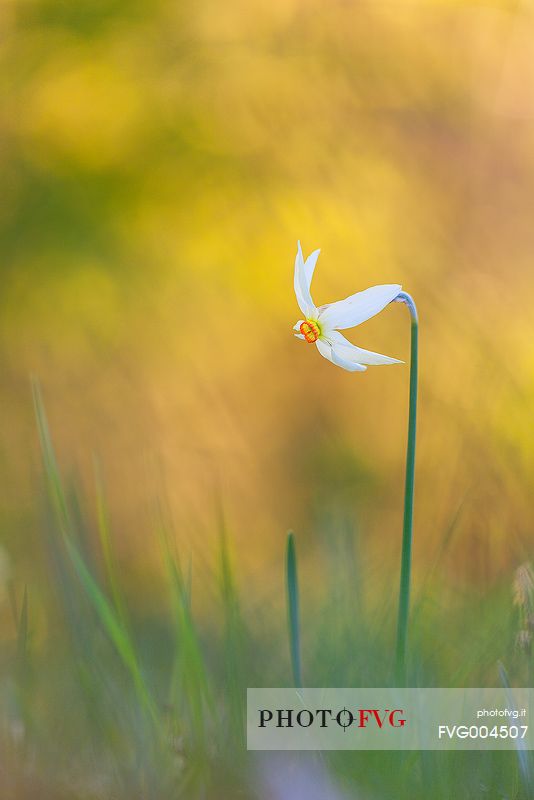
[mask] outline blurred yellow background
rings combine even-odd
[[[94,458],[100,463],[126,582],[150,604],[159,568],[154,529],[158,501],[169,506],[183,549],[202,565],[215,538],[219,502],[239,552],[241,570],[261,580],[279,572],[285,532],[293,527],[305,545],[327,508],[339,519],[357,520],[364,542],[383,562],[387,580],[396,582],[401,525],[408,366],[372,368],[359,376],[335,368],[291,335],[299,314],[292,287],[297,238],[306,252],[322,247],[312,291],[318,303],[333,301],[375,283],[399,282],[415,297],[420,313],[421,371],[414,552],[416,585],[429,572],[451,521],[458,520],[443,571],[454,588],[500,579],[527,557],[532,538],[534,363],[533,311],[534,303],[534,15],[527,3],[405,2],[375,3],[281,0],[226,3],[98,0],[62,4],[43,1],[2,4],[0,152],[1,167],[0,476],[2,541],[17,584],[28,582],[44,557],[38,529],[42,481],[29,375],[40,380],[59,459],[66,476],[80,474],[90,510],[94,493]],[[397,304],[349,335],[358,345],[408,360],[409,317]]]

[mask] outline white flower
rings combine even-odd
[[[297,301],[304,318],[294,325],[297,337],[310,343],[315,343],[321,355],[336,365],[352,372],[366,370],[368,365],[403,363],[399,360],[357,347],[348,341],[339,331],[359,325],[377,314],[398,296],[402,286],[396,284],[378,285],[350,296],[343,300],[318,307],[314,305],[310,292],[310,287],[315,267],[320,251],[316,250],[304,261],[300,241],[296,255],[294,284]]]

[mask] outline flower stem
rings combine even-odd
[[[410,592],[413,527],[414,483],[416,440],[416,430],[418,375],[418,318],[416,306],[411,296],[402,291],[395,300],[405,303],[410,311],[411,321],[411,350],[409,396],[409,413],[406,464],[403,529],[398,614],[396,658],[396,676],[398,685],[404,685],[406,681],[406,658]]]

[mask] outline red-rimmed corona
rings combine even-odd
[[[316,321],[312,320],[304,320],[300,325],[300,331],[304,338],[308,343],[314,343],[320,338],[321,332],[320,327]]]

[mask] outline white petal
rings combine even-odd
[[[394,284],[392,285],[380,285],[369,288],[340,301],[321,307],[318,319],[326,329],[345,329],[361,324],[381,311],[387,305],[392,302],[401,290],[401,285]]]
[[[308,287],[308,289],[311,285],[316,264],[320,253],[320,249],[315,249],[308,257],[305,262],[305,271]]]
[[[364,371],[368,368],[362,365],[345,359],[338,352],[336,346],[324,339],[320,339],[316,341],[317,348],[322,356],[336,365],[341,367],[350,372],[360,371]]]
[[[305,340],[305,338],[303,334],[299,333],[295,333],[294,335],[295,337],[300,339]]]
[[[336,331],[331,331],[328,335],[328,339],[331,341],[336,352],[347,361],[352,361],[359,364],[372,365],[383,365],[399,363],[404,363],[401,360],[363,349],[356,346],[350,342],[340,333]]]
[[[305,320],[300,320],[293,326],[293,330],[298,331],[300,331],[300,328],[302,324]]]
[[[304,261],[300,243],[299,240],[297,254],[295,260],[294,289],[299,307],[306,318],[316,316],[316,308],[311,297],[310,288],[313,274],[320,250],[316,250]]]

